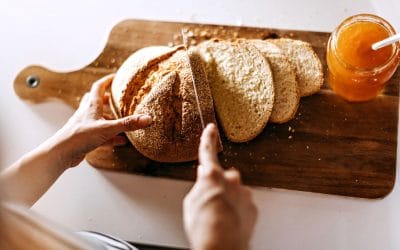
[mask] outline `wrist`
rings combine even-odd
[[[191,242],[192,249],[197,250],[215,250],[219,249],[234,250],[244,250],[248,249],[248,242],[244,242],[242,238],[238,233],[238,225],[227,225],[224,223],[211,223],[214,225],[207,225],[197,229],[191,233],[189,237]]]
[[[71,155],[70,150],[71,152],[69,145],[68,147],[69,141],[73,138],[65,133],[61,133],[59,130],[57,133],[48,139],[39,146],[36,150],[38,154],[42,154],[46,155],[47,163],[51,165],[56,169],[63,171],[69,168],[68,157],[67,155]]]
[[[248,246],[242,246],[236,242],[227,242],[221,239],[217,241],[212,241],[202,242],[198,244],[193,244],[191,248],[194,250],[217,250],[221,249],[228,250],[245,250],[249,249]]]

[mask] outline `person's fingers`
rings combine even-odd
[[[121,135],[118,135],[114,137],[109,140],[105,143],[103,145],[111,146],[112,147],[119,146],[123,146],[127,144],[128,142],[127,138],[126,137]]]
[[[243,186],[240,191],[241,195],[240,202],[241,206],[240,207],[242,215],[246,216],[248,223],[244,224],[249,228],[246,230],[251,231],[254,226],[255,223],[258,216],[258,210],[256,204],[254,203],[253,196],[252,192],[250,188]]]
[[[223,181],[224,174],[222,170],[215,167],[211,167],[202,165],[199,165],[197,169],[197,181],[202,180],[207,180],[213,182],[219,183],[223,183],[224,179]]]
[[[148,115],[133,115],[118,119],[114,120],[105,120],[101,122],[103,123],[101,127],[103,129],[107,129],[109,133],[116,134],[127,131],[131,131],[139,129],[144,128],[150,125],[152,121],[152,117]]]
[[[238,186],[241,185],[241,177],[239,171],[236,171],[238,170],[232,168],[224,172],[224,175],[225,179],[229,184]]]
[[[105,104],[109,103],[109,98],[111,98],[111,96],[110,92],[106,91],[104,94],[103,99],[103,103]]]
[[[110,106],[106,104],[104,104],[103,107],[103,117],[108,120],[112,120],[116,118],[114,116],[113,114]]]
[[[87,108],[89,105],[90,98],[89,97],[89,93],[85,93],[81,98],[78,109],[77,110],[74,114],[74,117],[79,116],[85,112],[86,112]]]
[[[95,114],[98,116],[101,116],[103,107],[104,100],[104,97],[106,89],[111,83],[114,77],[114,73],[109,75],[105,76],[102,78],[93,83],[93,84],[90,91],[90,101],[95,110]]]
[[[79,108],[80,108],[86,105],[89,100],[89,92],[88,92],[86,93],[85,93],[82,97],[80,101]]]
[[[103,115],[104,119],[109,120],[114,120],[115,119],[114,115],[110,114],[112,113],[104,112]],[[106,109],[105,106],[104,109]]]
[[[246,186],[242,186],[241,189],[241,195],[247,200],[251,200],[253,199],[252,194],[252,192],[250,188]]]
[[[218,143],[217,129],[215,125],[211,123],[207,125],[203,132],[200,140],[199,151],[199,164],[204,166],[205,167],[216,168],[222,171],[222,169],[220,166],[217,155],[218,151],[217,143]]]

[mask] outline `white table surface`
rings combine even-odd
[[[342,0],[328,1],[311,0],[295,1],[286,0],[254,1],[205,0],[201,1],[100,1],[2,0],[0,4],[0,104],[1,115],[0,124],[0,167],[4,168],[54,133],[74,111],[64,104],[55,102],[37,105],[27,104],[18,99],[13,90],[13,79],[22,68],[31,64],[40,64],[57,71],[69,71],[81,68],[96,58],[104,46],[110,30],[118,21],[129,18],[216,23],[295,29],[330,31],[345,17],[362,12],[376,13],[388,19],[396,28],[400,30],[400,2],[396,0],[368,1],[359,0],[351,1]],[[67,171],[43,197],[34,205],[33,209],[55,221],[74,230],[84,229],[106,232],[128,240],[174,246],[188,246],[183,232],[181,202],[193,183],[100,171],[83,162],[80,166]],[[252,243],[254,249],[400,249],[400,188],[397,182],[393,192],[382,200],[367,200],[275,189],[255,188],[254,195],[259,211],[259,217]]]

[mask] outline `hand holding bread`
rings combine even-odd
[[[128,131],[132,131],[144,128],[151,124],[152,118],[147,114],[136,114],[132,116],[126,116],[119,119],[107,120],[104,116],[104,106],[108,106],[108,101],[105,95],[107,89],[113,79],[114,75],[109,75],[100,79],[93,84],[91,89],[82,99],[79,107],[72,117],[68,121],[56,134],[47,141],[47,144],[58,145],[57,148],[62,148],[59,156],[60,160],[66,168],[75,166],[83,160],[86,154],[98,147],[107,144],[113,146],[126,144],[127,140],[118,134]]]

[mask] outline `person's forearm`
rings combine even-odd
[[[62,146],[61,143],[56,143],[53,137],[49,139],[39,146],[39,147],[23,156],[22,158],[0,173],[0,181],[4,189],[2,194],[3,198],[15,202],[22,203],[28,206],[33,205],[50,187],[65,170],[66,167],[61,158],[59,147]]]

